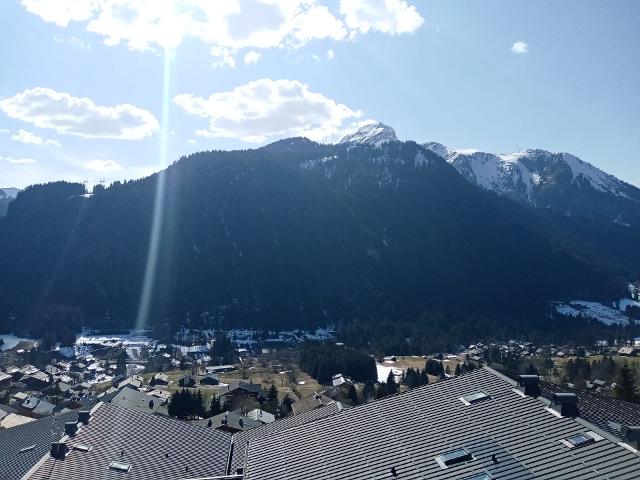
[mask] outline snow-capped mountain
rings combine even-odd
[[[497,194],[537,207],[558,209],[568,215],[583,210],[593,210],[608,204],[605,214],[607,221],[626,226],[632,221],[637,222],[637,216],[629,215],[629,210],[640,208],[640,189],[629,184],[568,153],[555,153],[538,149],[526,150],[511,154],[496,154],[472,150],[450,148],[438,143],[430,142],[423,146],[444,158],[467,180]]]
[[[341,144],[366,144],[378,147],[386,142],[396,141],[397,137],[394,129],[380,122],[374,122],[372,123],[367,123],[354,132],[343,137],[339,142]]]

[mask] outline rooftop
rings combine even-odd
[[[513,478],[567,479],[586,478],[629,479],[636,478],[640,463],[638,455],[617,444],[618,440],[592,425],[552,414],[541,400],[522,396],[514,391],[515,382],[492,370],[483,368],[462,376],[356,407],[317,421],[249,440],[244,471],[246,480],[307,478],[322,479],[345,478],[457,479],[478,478]],[[593,432],[597,440],[572,448],[565,443],[568,438]],[[466,404],[460,400],[463,396],[483,391],[489,397],[479,402]]]

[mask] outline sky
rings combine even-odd
[[[640,1],[577,0],[522,2],[491,0],[1,0],[0,13],[0,187],[19,187],[56,180],[85,181],[89,184],[144,177],[189,153],[205,150],[254,148],[281,138],[303,135],[320,142],[334,142],[366,121],[377,120],[394,127],[400,139],[438,142],[451,146],[506,154],[531,147],[570,153],[640,187]]]

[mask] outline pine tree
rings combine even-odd
[[[398,386],[395,380],[395,377],[393,371],[391,370],[388,375],[386,385],[386,389],[387,395],[392,395],[398,392]]]
[[[215,416],[221,413],[222,413],[220,402],[218,398],[214,396],[211,401],[210,404],[210,414],[211,416]]]
[[[637,398],[636,383],[634,372],[629,367],[626,360],[620,370],[616,384],[615,392],[617,397],[622,400],[629,401],[633,401]]]

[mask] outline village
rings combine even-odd
[[[614,395],[619,370],[626,361],[635,368],[639,360],[640,338],[622,345],[609,345],[604,339],[591,346],[553,345],[536,345],[530,342],[477,343],[460,347],[454,352],[442,352],[419,356],[387,356],[375,358],[376,378],[368,382],[358,382],[339,371],[331,371],[331,380],[322,384],[298,366],[296,352],[305,341],[322,342],[344,348],[335,338],[335,331],[327,328],[314,331],[260,332],[249,330],[235,330],[216,336],[214,331],[178,332],[173,344],[163,344],[148,337],[143,330],[111,335],[86,332],[79,334],[75,346],[44,351],[38,341],[25,339],[5,345],[0,358],[0,429],[7,429],[52,415],[87,408],[101,401],[148,413],[175,417],[196,424],[233,432],[252,429],[288,416],[297,415],[337,402],[353,406],[425,383],[434,383],[486,365],[516,373],[536,373],[547,382],[605,395]],[[408,378],[415,374],[423,374],[421,383]],[[390,381],[396,386],[389,390]]]

